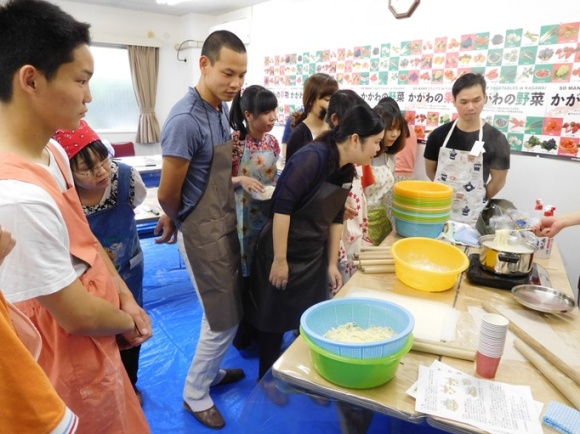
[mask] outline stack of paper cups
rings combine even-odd
[[[500,315],[491,313],[485,313],[482,318],[479,337],[478,348],[476,359],[476,373],[480,376],[486,378],[494,378],[504,349],[509,321],[504,317]]]

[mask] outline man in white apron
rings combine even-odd
[[[208,36],[202,48],[200,62],[201,76],[196,88],[190,88],[187,94],[173,107],[163,128],[161,143],[163,162],[158,198],[163,209],[176,223],[179,230],[178,239],[179,247],[204,311],[196,352],[188,373],[184,390],[184,408],[208,428],[219,429],[225,425],[225,421],[209,395],[210,386],[229,384],[242,379],[245,375],[241,369],[220,369],[220,364],[235,335],[242,313],[240,289],[240,247],[236,230],[236,218],[233,186],[231,180],[232,148],[227,107],[222,102],[232,100],[242,87],[247,69],[247,54],[242,41],[230,31],[217,31]]]
[[[487,100],[485,79],[481,74],[466,73],[454,82],[452,89],[453,102],[458,112],[458,117],[454,122],[445,124],[437,128],[429,135],[424,153],[426,174],[431,180],[452,186],[454,191],[451,220],[467,223],[474,227],[480,214],[488,200],[492,198],[502,189],[505,184],[510,162],[510,149],[506,137],[499,130],[481,120],[481,113]]]

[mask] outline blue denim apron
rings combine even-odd
[[[131,166],[118,162],[118,180],[117,203],[111,208],[96,212],[87,216],[92,231],[112,259],[118,272],[129,288],[138,304],[143,306],[142,287],[144,268],[143,255],[140,244],[136,224],[134,211],[130,197]]]

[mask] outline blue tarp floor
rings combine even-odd
[[[154,337],[144,344],[141,353],[138,385],[144,396],[144,409],[153,434],[209,433],[217,432],[200,424],[182,406],[182,394],[185,377],[192,359],[198,337],[202,310],[176,245],[155,245],[153,238],[141,240],[145,257],[144,304],[153,321]],[[321,404],[305,394],[289,391],[288,404],[280,407],[270,401],[256,382],[258,367],[258,357],[244,357],[232,346],[226,354],[222,367],[231,368],[244,368],[247,377],[236,384],[212,388],[212,398],[226,420],[226,425],[220,433],[275,434],[341,434],[335,401]],[[367,434],[406,433],[428,433],[433,434],[442,432],[423,423],[419,425],[400,421],[381,414],[375,414]],[[288,332],[284,345],[289,345],[294,337]],[[363,432],[352,430],[350,434]]]

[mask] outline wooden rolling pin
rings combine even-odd
[[[512,321],[509,321],[509,329],[520,338],[520,339],[531,347],[547,360],[578,384],[580,386],[580,372],[574,369],[555,354],[547,349],[534,338]],[[487,312],[503,315],[495,306],[488,302],[484,302],[483,307]]]
[[[580,409],[580,388],[573,380],[554,369],[554,365],[550,363],[531,347],[518,338],[514,342],[515,347],[554,385],[579,411]]]
[[[355,265],[361,266],[376,265],[394,265],[394,259],[360,259],[354,261]]]
[[[391,247],[392,246],[385,246],[379,245],[381,246],[374,246],[364,245],[360,247],[361,252],[366,251],[389,251],[390,253]]]
[[[412,350],[432,354],[452,357],[465,360],[474,361],[476,357],[476,350],[463,347],[443,342],[439,342],[431,341],[415,338]]]
[[[370,252],[369,251],[365,252],[355,253],[354,256],[357,259],[394,259],[390,252],[382,251],[384,252]]]
[[[371,265],[367,266],[364,266],[359,269],[364,273],[371,274],[390,273],[394,273],[395,271],[395,266],[393,265]]]
[[[357,254],[359,255],[354,255],[354,260],[357,261],[369,261],[374,260],[389,261],[393,261],[396,259],[391,256],[377,255],[369,255]]]

